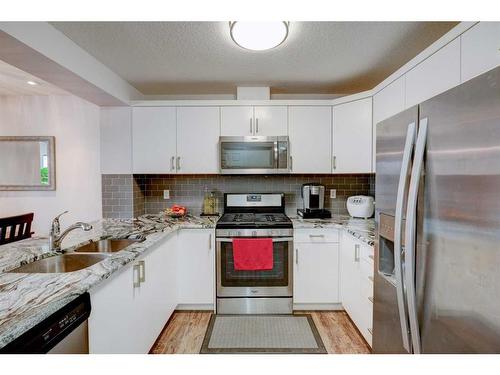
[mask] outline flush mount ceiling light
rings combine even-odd
[[[274,48],[278,46],[284,42],[288,35],[289,29],[289,22],[284,21],[268,22],[250,22],[234,21],[230,23],[230,35],[234,42],[239,46],[246,49],[256,51],[262,51]]]
[[[38,83],[34,81],[28,80],[30,81],[25,82],[29,85],[34,86],[38,85]]]

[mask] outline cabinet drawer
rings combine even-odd
[[[318,243],[339,242],[339,231],[336,229],[299,229],[294,231],[294,241],[297,243]]]

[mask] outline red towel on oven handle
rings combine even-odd
[[[274,261],[273,256],[273,242],[271,238],[233,238],[233,249],[234,269],[238,271],[246,270],[247,271],[254,270],[252,271],[263,270],[272,270]]]

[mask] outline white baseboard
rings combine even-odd
[[[300,311],[323,310],[332,311],[339,311],[344,310],[344,309],[341,303],[311,304],[307,303],[303,304],[295,304],[294,302],[293,306],[293,310],[295,311],[299,310]]]

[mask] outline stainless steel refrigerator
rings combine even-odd
[[[374,299],[373,348],[374,353],[500,353],[500,66],[459,86],[377,124],[376,194],[378,239],[376,243]]]

